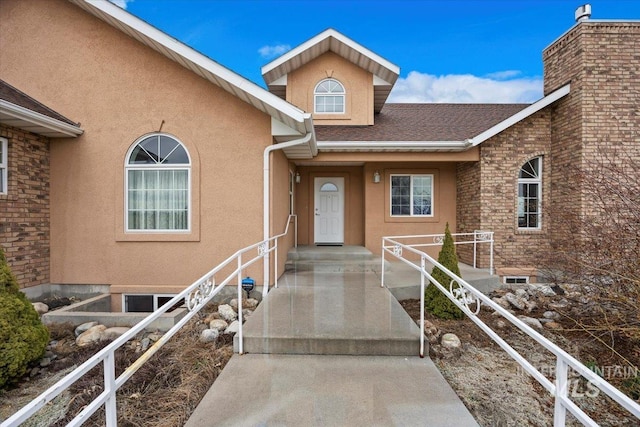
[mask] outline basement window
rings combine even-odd
[[[124,312],[151,312],[155,311],[172,299],[176,295],[164,294],[151,294],[147,295],[141,294],[123,294],[124,305],[123,303]],[[184,300],[181,300],[167,311],[170,312],[184,304]]]
[[[528,284],[529,282],[529,276],[505,276],[502,281],[506,284]]]

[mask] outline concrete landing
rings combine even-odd
[[[279,287],[270,291],[268,297],[244,323],[244,353],[358,355],[398,355],[415,356],[419,354],[419,328],[385,287],[381,288],[376,275],[365,272],[326,273],[322,268],[315,271],[286,272],[279,280]],[[234,351],[239,351],[239,338],[236,334],[234,341]]]
[[[446,382],[429,358],[405,357],[268,355],[236,355],[229,362],[186,424],[187,427],[220,426],[419,426],[457,427],[478,426],[469,412]]]

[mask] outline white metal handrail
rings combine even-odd
[[[597,423],[571,400],[568,393],[568,370],[571,368],[625,409],[640,421],[640,406],[623,393],[562,349],[550,341],[478,290],[425,253],[391,238],[382,237],[382,261],[384,265],[385,253],[390,254],[421,273],[420,324],[420,356],[424,358],[424,306],[425,278],[442,292],[479,327],[555,397],[554,416],[554,427],[565,427],[566,415],[567,410],[585,426],[598,427]],[[556,356],[555,382],[552,382],[538,370],[477,316],[482,303],[496,311],[515,326]],[[445,273],[451,279],[448,289],[436,280],[425,268],[427,261]],[[420,266],[403,257],[404,250],[420,256]],[[380,284],[384,287],[384,274]],[[474,310],[469,309],[475,304]],[[454,290],[454,284],[459,285]]]
[[[296,231],[295,243],[297,246],[297,216],[289,215],[284,233],[272,237],[239,250],[201,277],[180,293],[167,302],[89,359],[7,419],[1,423],[0,427],[12,427],[20,425],[96,366],[103,362],[104,368],[104,389],[100,395],[75,416],[68,426],[79,426],[88,420],[91,415],[103,405],[105,406],[106,427],[117,427],[116,391],[185,324],[228,284],[235,278],[237,279],[239,338],[239,354],[243,353],[242,277],[245,269],[272,251],[275,255],[276,269],[275,283],[277,287],[277,264],[278,240],[289,232],[289,225],[293,218]],[[172,307],[184,300],[189,311],[184,317],[163,335],[119,376],[115,377],[115,352]],[[216,274],[227,268],[236,266],[234,270],[226,275],[219,284],[216,284]]]
[[[494,275],[493,255],[494,241],[494,232],[490,231],[476,230],[471,233],[453,233],[451,234],[454,239],[454,244],[457,245],[473,244],[473,267],[477,269],[477,250],[479,244],[489,244],[489,274]],[[444,240],[444,234],[430,234],[428,235],[391,236],[386,237],[386,239],[391,239],[398,242],[404,242],[405,245],[415,248],[423,247],[440,246]],[[425,241],[421,243],[410,244],[405,241],[412,240]]]

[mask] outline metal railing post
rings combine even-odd
[[[421,291],[420,298],[420,357],[424,359],[424,325],[425,321],[424,317],[424,313],[425,285],[425,269],[426,263],[425,258],[423,255],[421,258],[421,273],[420,271],[421,280],[420,287]]]
[[[556,369],[555,392],[554,422],[554,427],[565,427],[566,417],[566,409],[562,400],[563,397],[567,397],[568,379],[568,365],[561,357],[557,357]]]
[[[104,385],[105,389],[108,393],[108,396],[104,404],[105,406],[105,422],[107,427],[116,427],[117,425],[116,387],[115,374],[115,352],[109,352],[103,361],[104,369],[103,375],[104,377]]]
[[[238,258],[238,266],[237,281],[238,292],[237,290],[238,298],[238,316],[239,328],[238,332],[239,336],[239,354],[242,355],[243,353],[243,333],[242,310],[242,254]]]
[[[384,265],[385,267],[385,253],[384,244],[385,242],[383,237],[382,240],[382,245],[381,264],[381,287],[384,287],[384,282],[385,270]]]
[[[275,288],[278,288],[278,239],[275,239],[274,244],[274,252],[275,252],[274,256],[275,260],[273,261],[275,262],[274,269],[274,284]]]
[[[490,275],[494,275],[494,257],[493,253],[494,243],[494,232],[490,232],[490,267],[489,271]]]
[[[477,250],[477,230],[474,230],[473,237],[474,238],[473,245],[473,268],[476,268]]]

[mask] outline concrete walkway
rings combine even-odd
[[[318,270],[290,271],[281,276],[278,289],[272,289],[268,296],[244,325],[246,355],[235,354],[188,421],[187,426],[455,426],[477,426],[476,422],[429,358],[419,359],[419,330],[386,287],[380,288],[379,275],[372,272],[328,271],[323,267]]]

